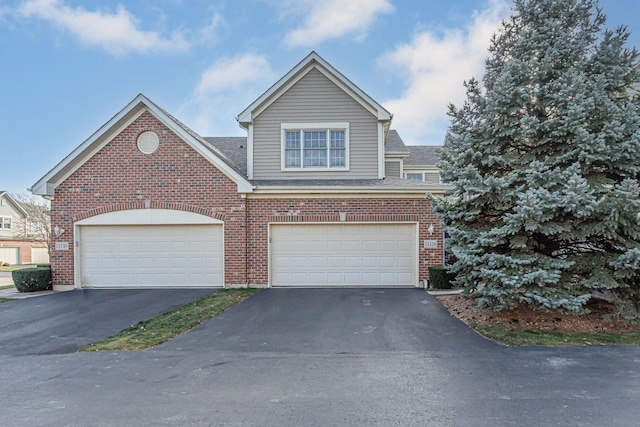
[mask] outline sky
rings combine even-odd
[[[446,113],[449,102],[459,106],[464,99],[463,81],[472,77],[481,78],[490,38],[510,12],[511,0],[145,0],[131,1],[85,0],[0,0],[0,190],[22,194],[141,92],[202,136],[246,136],[234,118],[310,52],[315,51],[394,115],[392,125],[409,145],[442,145],[449,121]],[[630,33],[628,47],[640,46],[640,0],[600,0],[599,4],[608,18],[606,28],[626,25]]]

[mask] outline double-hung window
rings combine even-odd
[[[10,230],[11,228],[12,218],[10,217],[0,217],[0,228],[4,230]]]
[[[349,123],[325,123],[303,124],[283,123],[281,127],[282,133],[282,170],[348,170],[349,130]]]

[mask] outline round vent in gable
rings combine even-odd
[[[145,154],[150,154],[156,151],[159,146],[159,138],[155,132],[149,131],[145,131],[139,135],[137,142],[138,149]]]

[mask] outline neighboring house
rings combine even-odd
[[[443,264],[443,233],[425,193],[444,194],[445,186],[435,183],[411,181],[386,173],[385,154],[398,135],[389,129],[393,115],[313,51],[237,116],[238,124],[247,131],[247,137],[203,138],[141,94],[30,188],[33,193],[51,199],[51,224],[59,230],[53,237],[52,272],[55,289],[135,287],[329,286],[420,287],[428,277],[428,266]]]
[[[420,181],[432,184],[440,184],[440,174],[437,165],[439,159],[436,150],[442,146],[406,146],[396,130],[390,130],[385,148],[385,175],[388,177],[398,177],[410,180]]]
[[[6,191],[0,191],[0,265],[5,264],[14,265],[18,264],[41,263],[49,263],[48,249],[45,242],[42,242],[34,228],[35,225],[31,223],[28,211],[20,202],[16,200]]]

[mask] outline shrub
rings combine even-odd
[[[454,278],[452,274],[447,272],[445,266],[429,266],[429,281],[432,288],[439,289],[451,289],[452,285],[451,283]]]
[[[19,292],[31,292],[48,290],[52,289],[51,271],[50,267],[37,267],[33,268],[26,268],[13,271],[12,274],[13,281],[15,286]]]

